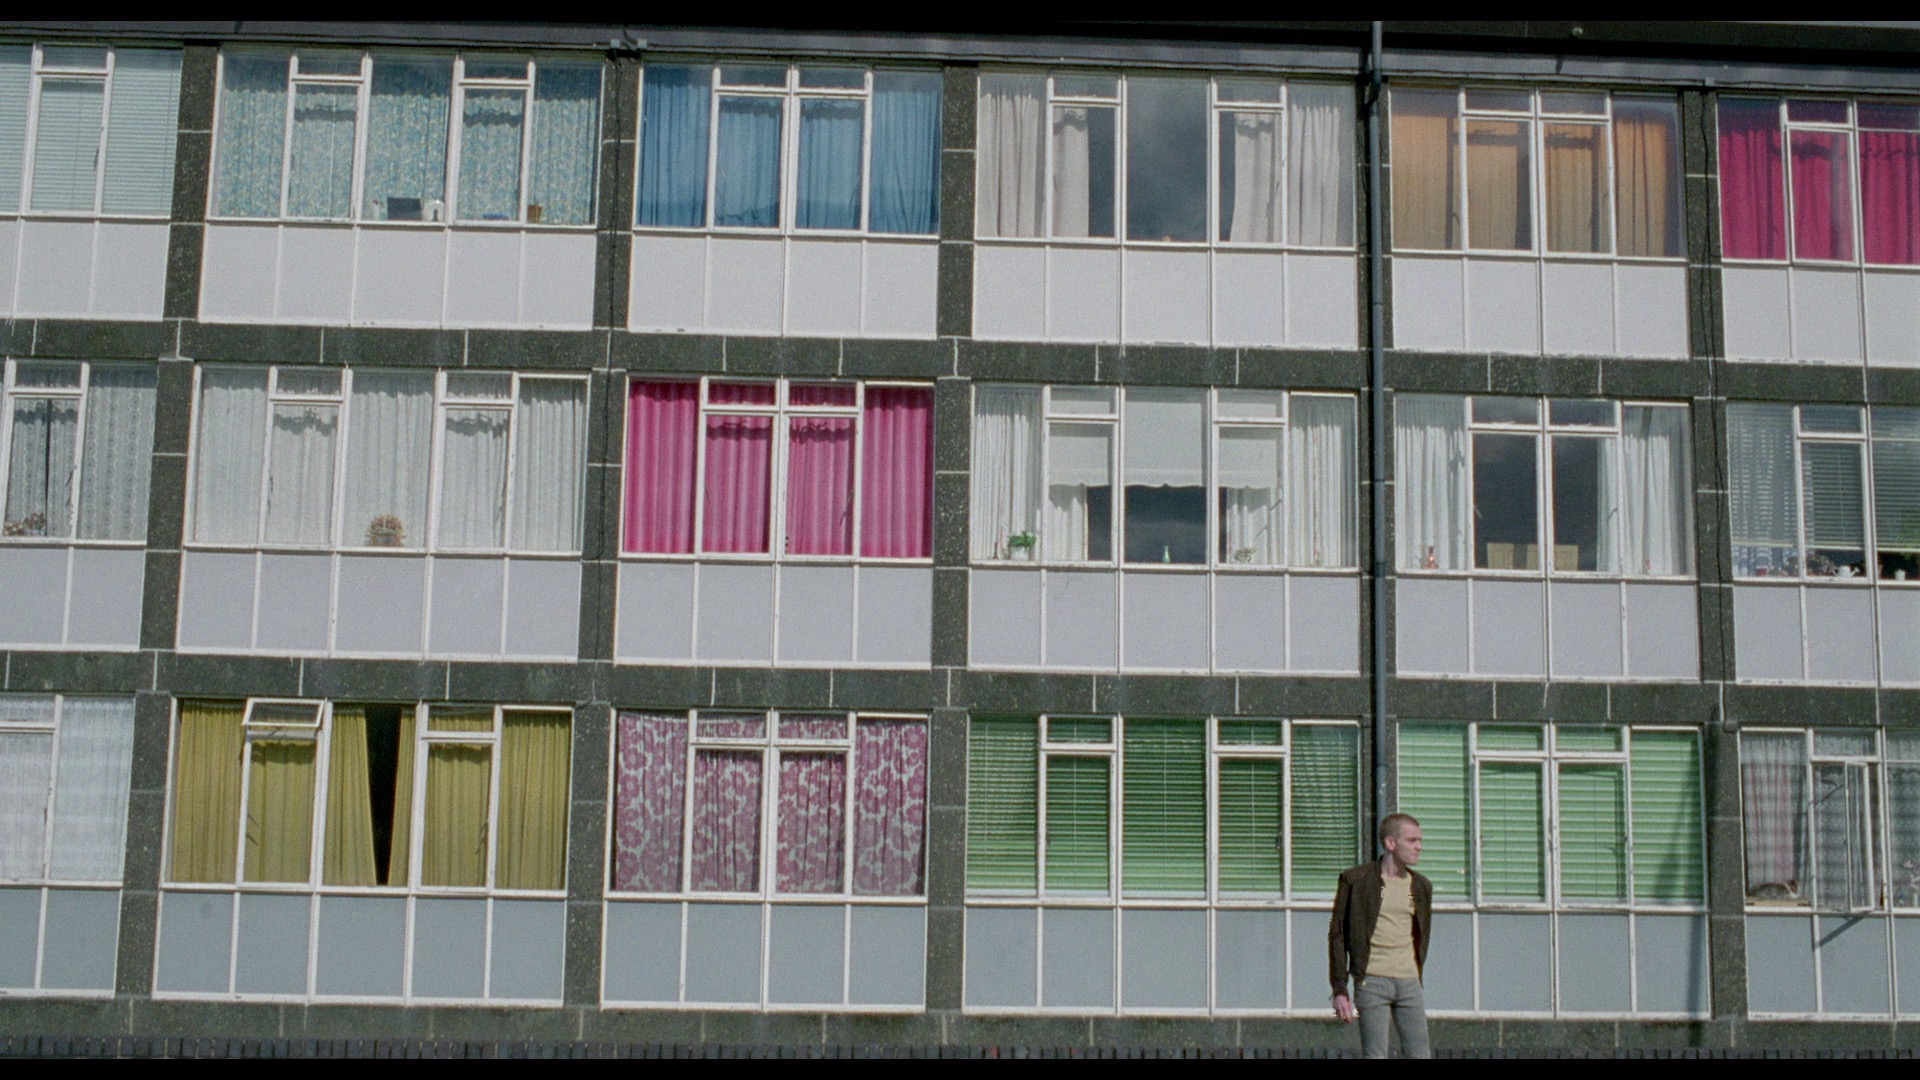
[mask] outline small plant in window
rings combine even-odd
[[[370,520],[365,541],[369,547],[400,547],[405,545],[404,523],[397,515],[389,514],[381,514]]]
[[[1010,558],[1031,560],[1037,543],[1037,538],[1034,533],[1022,531],[1010,535],[1007,540],[1008,553]]]
[[[1254,563],[1255,549],[1251,547],[1240,547],[1234,549],[1231,554],[1230,561],[1235,564],[1249,564]]]
[[[46,534],[47,520],[44,512],[36,512],[16,520],[6,520],[0,530],[5,537],[25,537],[42,536]]]

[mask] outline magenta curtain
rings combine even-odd
[[[694,768],[694,816],[691,843],[691,890],[698,892],[757,892],[759,883],[761,791],[763,763],[761,751],[697,750]]]
[[[845,859],[846,757],[839,753],[784,752],[781,757],[778,819],[777,886],[782,893],[839,893],[844,888]]]
[[[874,896],[919,896],[924,894],[924,861],[928,752],[927,728],[924,722],[900,720],[862,720],[856,729],[854,749],[856,783],[853,890],[856,894]]]
[[[1847,260],[1853,259],[1851,157],[1848,134],[1839,131],[1792,131],[1791,136],[1794,236],[1795,256],[1802,259]]]
[[[685,797],[688,722],[685,716],[648,715],[622,712],[617,719],[614,888],[619,891],[678,892],[682,887],[682,844]]]
[[[801,555],[851,555],[852,529],[854,420],[849,417],[800,416],[790,421],[787,479],[786,527],[787,553]]]
[[[695,383],[636,383],[631,386],[628,424],[625,520],[625,551],[633,553],[690,553],[693,549],[694,491],[697,446],[699,385]]]
[[[1721,191],[1723,253],[1727,258],[1781,259],[1786,257],[1782,147],[1778,102],[1773,100],[1724,99],[1719,106],[1719,168]]]
[[[1908,265],[1920,264],[1920,133],[1905,131],[1862,131],[1860,135],[1860,174],[1865,258],[1868,263]]]
[[[932,439],[933,395],[931,389],[910,387],[869,387],[865,396],[862,482],[863,488],[861,554],[872,557],[926,558],[931,554],[932,510]]]
[[[707,419],[702,547],[704,551],[727,553],[764,553],[768,551],[772,429],[771,417],[720,416]]]

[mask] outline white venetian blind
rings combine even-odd
[[[6,46],[0,48],[0,212],[12,213],[19,208],[30,84],[30,46]]]
[[[106,213],[166,215],[170,209],[175,158],[181,58],[178,51],[118,48],[115,55],[110,110],[108,118],[102,209]]]
[[[95,190],[106,82],[96,78],[46,78],[41,82],[32,174],[31,209],[46,211],[92,211],[95,207]]]

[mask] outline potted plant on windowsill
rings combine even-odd
[[[1008,555],[1010,559],[1032,562],[1036,548],[1037,538],[1033,532],[1022,532],[1011,534],[1007,540]]]
[[[366,541],[367,545],[373,547],[402,547],[405,543],[405,533],[403,521],[395,514],[382,514],[374,517],[370,522],[367,530]]]

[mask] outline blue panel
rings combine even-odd
[[[1277,1010],[1286,1006],[1287,913],[1283,911],[1223,910],[1215,915],[1215,1000],[1218,1008]],[[1313,921],[1310,915],[1302,921]]]
[[[697,611],[696,656],[701,660],[768,663],[772,660],[773,570],[768,566],[707,564],[699,566]]]
[[[859,588],[855,658],[859,664],[907,664],[926,667],[930,662],[932,611],[931,596],[933,575],[930,569],[915,567],[865,566],[858,568]]]
[[[422,626],[424,615],[426,560],[423,556],[364,556],[343,556],[340,560],[334,650],[343,653],[421,655],[424,645]]]
[[[433,654],[495,656],[501,650],[505,560],[494,558],[440,558],[431,560],[431,607],[428,651]]]
[[[332,563],[331,556],[266,554],[262,559],[256,645],[263,650],[305,652],[323,652],[328,648]]]
[[[0,888],[0,989],[30,989],[34,987],[36,956],[38,942],[42,892],[37,888]]]
[[[1805,593],[1808,679],[1818,681],[1873,682],[1877,674],[1873,595],[1868,589],[1830,586],[1807,588]]]
[[[1811,916],[1749,916],[1746,921],[1748,1004],[1750,1013],[1812,1014],[1816,1007],[1813,941],[1815,935]]]
[[[138,646],[140,611],[143,594],[145,551],[138,549],[80,549],[74,551],[72,591],[67,640],[70,645],[92,645],[130,649]]]
[[[1467,1012],[1474,1010],[1475,949],[1473,916],[1465,913],[1434,913],[1432,938],[1423,972],[1425,1002],[1429,1010]]]
[[[1112,670],[1117,667],[1117,573],[1104,571],[1084,572],[1050,572],[1046,575],[1045,662],[1049,668]]]
[[[1403,577],[1396,580],[1395,603],[1397,669],[1402,673],[1439,674],[1469,674],[1469,637],[1460,630],[1468,624],[1468,582],[1458,579],[1446,580]]]
[[[1203,910],[1183,911],[1126,910],[1122,914],[1122,1005],[1129,1009],[1204,1010],[1208,1005],[1207,912]]]
[[[45,937],[40,984],[42,989],[109,991],[113,990],[118,946],[120,890],[54,890],[48,890]]]
[[[1326,955],[1330,912],[1307,910],[1293,912],[1290,917],[1291,983],[1292,1008],[1315,1009],[1320,1003],[1329,1001],[1331,991],[1324,959]]]
[[[505,654],[518,657],[576,658],[578,654],[581,563],[576,559],[548,560],[513,559],[509,561]]]
[[[686,956],[686,1001],[708,1003],[758,1003],[761,993],[762,906],[758,904],[688,904]]]
[[[564,977],[566,903],[562,900],[494,900],[493,905],[489,998],[502,1000],[557,1002],[563,997]]]
[[[966,934],[965,1005],[970,1008],[1028,1008],[1037,1004],[1037,983],[1038,913],[1035,909],[970,908],[966,914]]]
[[[320,899],[315,991],[319,995],[398,998],[402,995],[406,953],[406,900],[396,897],[324,896]]]
[[[890,1005],[923,1006],[925,999],[926,911],[924,907],[895,907],[856,905],[852,909],[849,1002],[856,1005]]]
[[[969,648],[972,665],[979,667],[1034,667],[1040,665],[1042,628],[1041,611],[1042,573],[1030,570],[981,570],[970,571]]]
[[[181,649],[243,650],[251,648],[256,564],[256,556],[250,553],[204,552],[183,552],[179,604],[178,644]]]
[[[854,612],[854,569],[849,566],[819,566],[789,565],[779,568],[778,656],[782,663],[849,663],[853,656]]]
[[[769,949],[768,1004],[838,1005],[843,1002],[844,990],[846,908],[837,906],[775,904],[771,913]]]
[[[1113,1008],[1114,954],[1114,912],[1110,909],[1047,909],[1042,911],[1042,1006],[1052,1008],[1074,1008],[1109,1009]]]
[[[307,991],[307,969],[311,897],[263,894],[243,894],[238,898],[239,920],[238,950],[235,977],[235,991],[244,994],[304,995]]]
[[[1920,918],[1895,918],[1894,923],[1894,938],[1896,962],[1896,999],[1898,1012],[1904,1016],[1920,1015]]]
[[[169,892],[162,894],[160,902],[160,924],[155,983],[156,992],[228,993],[232,944],[233,895]]]
[[[1474,672],[1483,675],[1539,676],[1545,674],[1544,587],[1543,583],[1476,579],[1472,584]]]
[[[1214,637],[1212,662],[1215,670],[1227,672],[1283,672],[1286,667],[1285,632],[1286,579],[1282,575],[1223,573],[1214,575]]]
[[[1123,620],[1124,647],[1123,666],[1128,669],[1206,671],[1209,664],[1209,582],[1206,574],[1131,572],[1124,575],[1125,613]]]
[[[1558,965],[1560,1009],[1564,1012],[1627,1013],[1632,1009],[1630,959],[1632,953],[1628,915],[1624,914],[1597,914],[1589,915],[1562,915],[1559,920]]]
[[[413,969],[411,991],[414,998],[476,999],[483,997],[486,953],[486,900],[477,899],[423,899],[416,900],[412,949]]]
[[[603,999],[608,1002],[676,1002],[679,998],[681,904],[609,902],[606,907],[604,928]]]
[[[1737,677],[1742,680],[1799,680],[1804,677],[1803,664],[1800,589],[1790,586],[1736,585],[1733,590],[1734,640]]]
[[[1289,621],[1290,669],[1297,672],[1324,672],[1353,673],[1358,671],[1360,601],[1359,584],[1356,578],[1307,575],[1294,575],[1291,580],[1287,616]]]
[[[622,562],[619,567],[619,586],[616,660],[689,661],[693,655],[694,580],[697,568],[691,563]]]
[[[1624,671],[1622,636],[1624,614],[1621,587],[1616,584],[1556,582],[1550,585],[1549,603],[1551,620],[1552,672],[1555,677],[1620,677]]]
[[[1710,1007],[1710,976],[1708,956],[1707,921],[1704,915],[1659,916],[1636,915],[1637,1010],[1642,1013],[1682,1013],[1695,1016],[1706,1015]]]
[[[62,547],[0,549],[0,579],[8,583],[8,600],[0,605],[0,644],[61,645],[66,602],[68,549]]]
[[[1630,584],[1626,587],[1628,652],[1626,671],[1629,677],[1698,679],[1699,675],[1698,649],[1699,645],[1697,589],[1693,584]]]
[[[1891,1013],[1891,993],[1889,983],[1889,921],[1883,916],[1851,917],[1821,916],[1818,921],[1822,997],[1821,1012],[1827,1014],[1868,1015],[1879,1016]]]
[[[1552,956],[1551,917],[1546,915],[1482,914],[1480,918],[1481,1006],[1486,1011],[1546,1012],[1552,1008],[1551,960]]]

